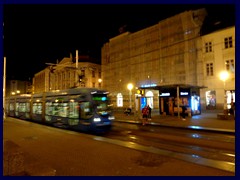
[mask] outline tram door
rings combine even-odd
[[[80,106],[79,113],[80,120],[83,119],[87,119],[91,118],[93,114],[93,110],[91,106],[90,107],[90,102],[80,102],[79,105]]]

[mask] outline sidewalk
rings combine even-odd
[[[203,112],[199,115],[195,115],[191,117],[186,117],[185,121],[182,120],[181,115],[180,117],[176,116],[166,115],[153,114],[151,120],[146,124],[149,125],[168,126],[175,127],[190,128],[199,129],[210,130],[226,132],[235,133],[235,120],[229,120],[231,119],[226,120],[222,120],[217,118],[217,114],[220,112]],[[115,119],[115,121],[121,122],[132,123],[141,124],[141,115],[137,116],[138,115],[130,115],[128,116],[123,113],[117,112],[114,113]]]

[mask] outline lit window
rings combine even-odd
[[[225,61],[226,69],[226,70],[234,73],[234,68],[235,66],[234,61],[232,58],[231,60],[227,60]]]
[[[123,107],[123,97],[121,93],[118,93],[117,96],[117,107]]]

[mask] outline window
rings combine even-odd
[[[95,71],[92,71],[92,77],[95,77]]]
[[[85,76],[85,70],[81,70],[81,75],[84,76]]]
[[[225,49],[233,47],[232,42],[232,37],[228,37],[224,39]]]
[[[95,87],[95,83],[93,81],[92,85],[93,89]]]
[[[205,42],[205,52],[208,53],[208,52],[212,52],[212,43],[211,42],[207,42],[206,44]]]
[[[46,115],[52,115],[53,109],[53,107],[52,102],[46,102],[46,106],[45,109]]]
[[[216,109],[216,91],[212,90],[208,91],[206,91],[206,109]]]
[[[93,110],[90,104],[90,102],[81,102],[80,107],[80,117],[83,119],[90,119],[93,115]]]
[[[19,103],[19,112],[27,112],[26,109],[26,103]]]
[[[79,118],[79,107],[78,102],[74,102],[73,100],[69,102],[69,118]]]
[[[98,77],[101,78],[101,72],[98,72]]]
[[[123,97],[121,93],[118,93],[117,96],[117,107],[123,107]]]
[[[206,66],[206,75],[209,76],[213,76],[213,63],[207,63]]]
[[[32,109],[34,114],[42,114],[42,103],[40,102],[38,103],[33,103],[33,105]]]
[[[234,61],[232,58],[231,60],[227,60],[225,61],[226,69],[226,70],[231,72],[234,73]]]

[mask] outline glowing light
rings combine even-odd
[[[133,89],[133,86],[130,82],[127,86],[128,89],[131,90]]]
[[[220,78],[222,81],[226,81],[228,79],[229,75],[230,74],[226,71],[222,71],[220,74]]]

